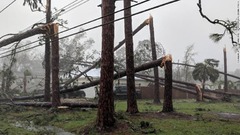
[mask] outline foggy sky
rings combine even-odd
[[[183,61],[184,54],[187,46],[194,44],[194,49],[197,54],[194,58],[196,62],[201,62],[207,58],[214,58],[220,60],[220,65],[219,69],[223,72],[223,47],[227,47],[228,67],[228,71],[233,71],[238,68],[240,68],[240,64],[237,60],[237,56],[232,47],[229,35],[226,35],[224,39],[218,43],[214,43],[209,37],[210,34],[218,32],[222,33],[224,29],[220,26],[211,24],[200,16],[197,5],[198,0],[181,0],[181,1],[170,5],[149,11],[133,17],[133,29],[134,29],[152,14],[154,20],[155,38],[156,42],[160,42],[168,53],[172,54],[174,62]],[[23,30],[45,17],[45,14],[40,12],[32,12],[28,6],[23,6],[23,0],[18,0],[6,10],[0,14],[1,21],[0,22],[0,36],[10,33],[16,33]],[[236,20],[237,16],[237,0],[202,0],[203,11],[209,18],[214,19],[216,18],[224,20],[228,19],[231,20]],[[100,17],[101,15],[101,10],[98,6],[101,2],[101,0],[89,0],[88,2],[71,11],[60,17],[63,19],[68,20],[69,24],[66,27],[71,27],[85,22]],[[87,32],[87,36],[92,38],[95,40],[94,47],[101,51],[101,27]],[[150,1],[142,5],[132,8],[132,13],[167,2],[169,0],[150,0]],[[123,21],[115,22],[115,45],[123,39],[124,37]],[[134,46],[137,46],[138,42],[149,38],[149,27],[145,27],[144,29],[134,36]],[[52,7],[56,7],[59,9],[62,7],[75,0],[52,0]],[[82,27],[82,28],[86,29],[93,26],[101,24],[100,20]],[[10,3],[10,0],[1,0],[0,10]],[[123,1],[116,1],[116,10],[123,9]],[[119,13],[115,15],[115,19],[122,17],[124,13]],[[60,37],[67,34],[78,31],[80,29],[76,29],[67,33],[60,35]],[[38,48],[39,50],[43,50],[43,48]]]

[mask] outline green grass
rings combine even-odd
[[[120,127],[114,130],[113,134],[131,134],[135,135],[153,131],[157,134],[164,135],[193,135],[191,134],[204,135],[208,134],[215,135],[240,135],[240,127],[239,125],[240,119],[229,119],[221,118],[216,114],[222,112],[232,113],[236,113],[240,114],[240,103],[238,102],[226,103],[228,102],[212,102],[208,101],[204,102],[197,102],[194,100],[173,100],[174,111],[191,117],[192,118],[163,117],[157,115],[162,109],[162,104],[158,105],[152,104],[152,100],[138,100],[138,108],[141,113],[136,115],[132,116],[125,112],[127,103],[124,101],[115,101],[115,108],[117,121],[116,125]],[[66,110],[55,112],[47,109],[26,107],[20,107],[0,106],[0,134],[7,134],[11,135],[20,134],[27,134],[31,135],[44,134],[44,133],[29,131],[23,128],[18,128],[13,125],[16,121],[33,121],[36,125],[40,126],[44,126],[49,125],[58,127],[70,132],[81,134],[85,129],[89,128],[93,128],[89,134],[99,134],[97,130],[94,128],[95,120],[96,122],[97,109],[83,110],[78,109]],[[146,122],[150,124],[147,128],[141,128],[141,123]],[[159,116],[154,118],[154,115]]]

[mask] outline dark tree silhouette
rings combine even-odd
[[[126,17],[124,21],[125,27],[125,31],[126,49],[126,65],[127,83],[127,112],[129,112],[131,114],[137,113],[138,111],[137,103],[136,98],[135,80],[134,71],[134,63],[133,46],[133,42],[132,25],[132,19],[130,16],[131,14],[131,9],[129,8],[125,10],[124,11],[124,16]],[[131,3],[131,0],[124,0],[124,8],[130,7]],[[129,17],[127,17],[128,15]]]
[[[113,127],[115,122],[114,115],[114,109],[113,88],[113,81],[114,61],[114,55],[113,51],[114,45],[114,23],[112,23],[108,24],[110,22],[114,21],[114,16],[115,15],[110,13],[113,13],[115,8],[115,1],[113,0],[102,0],[102,16],[106,16],[102,19],[102,24],[106,24],[102,27],[102,49],[101,58],[100,88],[99,101],[97,119],[97,125],[101,131],[109,127]],[[107,16],[109,14],[111,14],[111,15]]]

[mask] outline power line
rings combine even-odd
[[[0,11],[1,14],[4,10],[5,10],[15,2],[17,1],[15,0],[13,0],[13,1]]]
[[[143,4],[151,0],[145,0],[141,2],[140,2],[129,7],[124,8],[116,11],[112,13],[106,14],[108,15],[102,16],[97,18],[86,22],[79,25],[77,25],[73,27],[66,30],[64,30],[56,34],[59,34],[72,30],[85,25],[96,21],[109,16],[120,12],[133,7]],[[17,49],[30,45],[32,44],[30,43],[23,45],[16,48]],[[10,51],[7,51],[1,54],[2,55],[12,51],[13,50],[8,50]],[[35,43],[41,40],[35,40],[37,41],[33,41],[32,43]],[[54,35],[49,35],[49,37],[52,36]]]
[[[80,0],[81,1],[79,2],[76,1],[80,1],[78,0],[76,0],[72,2],[59,9],[52,14],[52,16],[53,16],[62,11],[62,10],[66,10],[66,9],[70,8],[75,5],[83,1],[84,0]],[[42,18],[42,19],[36,22],[35,24],[40,23],[46,19],[47,18]],[[29,26],[22,31],[25,31],[33,26],[31,25]]]
[[[146,9],[135,13],[131,15],[125,17],[119,18],[113,21],[103,24],[95,26],[92,27],[81,31],[70,34],[63,37],[59,38],[59,40],[62,39],[67,38],[74,35],[82,33],[88,31],[95,29],[99,27],[100,27],[116,22],[124,19],[128,17],[135,16],[142,13],[158,8],[174,3],[179,1],[181,0],[175,0],[162,4]],[[22,50],[14,52],[17,53],[18,53],[28,50],[41,46],[42,45],[37,45],[32,47]],[[0,58],[8,57],[9,56],[13,54],[11,52],[10,54],[2,56]],[[32,44],[37,42],[41,40],[37,40],[28,44]],[[52,36],[54,35],[49,35]]]
[[[72,2],[58,10],[54,13],[52,14],[55,15],[60,11],[64,9],[65,9],[64,13],[63,11],[61,15],[65,14],[70,11],[84,4],[90,0],[83,1],[85,0],[80,0],[82,1],[76,0]],[[9,50],[9,51],[4,52],[1,54],[5,54],[12,51],[13,50]],[[45,18],[42,19],[36,23],[40,23],[40,22],[45,20]],[[25,47],[25,45],[17,47],[17,49],[24,47]],[[24,31],[33,26],[31,26],[27,27],[27,28],[22,31]],[[31,44],[27,44],[26,47],[27,46]],[[12,47],[8,48],[11,49],[11,48]],[[80,2],[76,2],[78,1],[79,1]],[[70,8],[72,9],[69,9]],[[34,42],[35,44],[35,41]]]

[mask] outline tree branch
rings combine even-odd
[[[204,18],[209,22],[213,24],[217,24],[222,26],[229,32],[232,44],[234,45],[232,46],[237,46],[238,44],[238,42],[234,40],[234,33],[233,31],[236,26],[237,26],[237,22],[233,22],[221,20],[218,19],[212,20],[205,15],[202,10],[201,0],[199,0],[198,4],[197,4],[199,8],[200,15]]]

